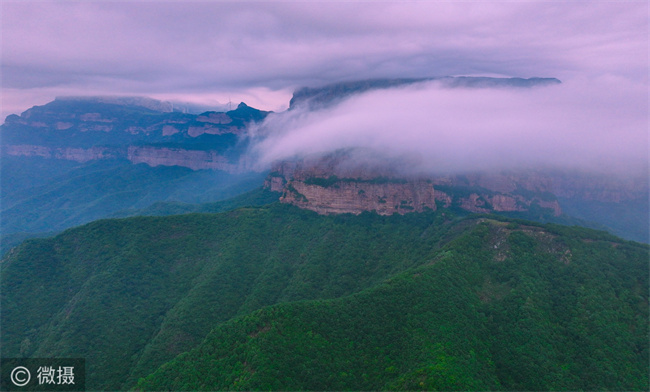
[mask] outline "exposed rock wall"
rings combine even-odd
[[[178,166],[187,167],[194,170],[206,169],[226,171],[232,173],[238,171],[238,165],[229,162],[227,158],[214,151],[191,150],[142,146],[131,146],[126,149],[99,147],[85,148],[56,148],[33,145],[12,145],[5,148],[5,155],[14,156],[41,157],[45,158],[69,160],[83,163],[93,160],[125,158],[136,164],[145,163],[151,166]]]
[[[358,214],[364,211],[374,211],[382,215],[389,215],[394,213],[421,212],[426,208],[436,210],[435,195],[432,183],[422,180],[403,183],[372,183],[360,181],[341,181],[326,187],[310,184],[300,181],[292,181],[286,184],[281,202],[290,203],[323,214],[351,213]]]
[[[242,134],[250,123],[263,120],[269,112],[260,111],[241,103],[233,110],[226,112],[207,111],[200,114],[193,114],[174,112],[171,104],[141,97],[62,97],[45,105],[32,107],[20,115],[9,115],[0,129],[3,139],[1,153],[8,156],[40,157],[85,162],[104,159],[127,159],[135,163],[145,163],[150,165],[181,166],[197,170],[201,169],[222,170],[230,172],[237,171],[239,166],[231,150],[239,143],[236,135]],[[230,154],[230,159],[225,157],[226,151]]]
[[[220,155],[215,151],[206,151],[148,147],[138,147],[132,146],[128,148],[128,159],[134,163],[145,163],[151,166],[156,166],[160,165],[169,166],[180,166],[187,167],[194,170],[206,169],[219,170],[230,172],[236,171],[237,165],[229,163],[228,159]]]
[[[87,162],[92,160],[117,158],[121,154],[117,150],[101,147],[95,147],[86,149],[80,148],[55,148],[33,145],[12,145],[6,147],[6,154],[12,156],[35,156],[39,157],[69,160],[80,162]]]
[[[396,213],[420,212],[427,208],[435,211],[440,206],[447,208],[455,206],[465,210],[479,213],[500,212],[519,212],[528,211],[534,206],[550,210],[552,214],[557,216],[563,213],[556,198],[549,190],[552,184],[548,178],[529,175],[519,178],[514,174],[480,174],[410,178],[392,174],[386,169],[376,171],[336,165],[335,160],[329,158],[318,161],[281,162],[275,165],[266,183],[266,187],[274,191],[284,192],[280,202],[288,203],[323,214],[349,213],[358,214],[364,211],[374,211],[386,215]]]

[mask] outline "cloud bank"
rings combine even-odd
[[[162,2],[146,1],[5,1],[0,2],[2,49],[2,93],[4,114],[22,111],[35,104],[43,104],[59,95],[146,95],[161,99],[185,99],[194,102],[244,102],[267,111],[286,108],[292,89],[346,80],[457,75],[483,75],[556,77],[566,82],[575,78],[613,75],[647,85],[648,54],[648,2],[239,2],[205,1]]]
[[[438,173],[527,168],[568,168],[604,172],[638,174],[648,171],[648,94],[645,86],[632,83],[622,78],[606,77],[594,79],[575,80],[557,85],[531,88],[445,88],[433,81],[408,87],[374,91],[349,98],[334,107],[317,111],[293,110],[271,116],[259,127],[251,130],[253,141],[251,153],[261,169],[276,161],[322,155],[344,149],[362,151],[355,159],[362,164],[370,159],[408,162],[403,169],[410,173]]]

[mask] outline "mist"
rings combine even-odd
[[[333,107],[315,111],[299,108],[269,116],[263,124],[250,130],[252,142],[249,156],[260,170],[277,161],[321,156],[342,150],[354,151],[350,159],[365,167],[372,161],[403,162],[399,170],[407,174],[432,174],[534,168],[585,170],[607,174],[623,174],[640,175],[648,172],[648,98],[646,85],[615,76],[605,76],[589,80],[570,80],[557,85],[528,88],[447,88],[436,82],[428,82],[406,87],[372,91],[345,99]]]

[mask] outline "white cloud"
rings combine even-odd
[[[648,160],[648,100],[645,86],[632,84],[620,77],[573,81],[548,87],[487,89],[443,88],[433,82],[408,87],[374,91],[352,97],[331,108],[312,112],[294,110],[269,117],[263,125],[253,131],[255,141],[251,153],[263,167],[273,161],[329,153],[341,149],[371,150],[385,159],[409,159],[412,171],[432,172],[469,171],[485,169],[511,169],[525,166],[566,167],[614,172],[647,170]]]

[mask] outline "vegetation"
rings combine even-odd
[[[232,320],[214,329],[201,345],[177,358],[137,384],[139,390],[460,390],[648,390],[647,247],[632,243],[587,240],[592,231],[563,228],[563,236],[532,226],[514,226],[497,221],[489,221],[472,227],[473,223],[445,247],[428,263],[408,270],[375,287],[339,299],[303,301],[272,306]]]
[[[157,202],[143,209],[132,209],[120,211],[112,215],[111,218],[137,216],[161,216],[192,213],[217,213],[236,209],[242,207],[251,207],[267,205],[278,201],[282,194],[279,192],[273,192],[266,188],[260,187],[237,196],[224,200],[215,202],[198,204],[175,202]]]
[[[86,357],[87,388],[116,390],[130,388],[163,390],[204,389],[360,390],[399,389],[507,389],[511,390],[572,389],[646,390],[648,386],[648,247],[592,230],[476,216],[452,221],[447,211],[388,216],[374,214],[323,216],[278,203],[264,207],[246,208],[224,213],[104,220],[66,231],[54,238],[28,240],[2,260],[2,344],[4,356]]]
[[[123,210],[135,210],[144,208],[159,201],[193,203],[212,202],[232,197],[260,186],[265,174],[259,173],[236,175],[209,170],[194,171],[188,168],[159,166],[151,167],[145,164],[134,165],[127,161],[119,160],[96,161],[83,164],[32,157],[4,157],[2,161],[1,178],[2,236],[18,232],[32,233],[58,231],[97,219],[104,218]]]
[[[248,208],[221,214],[194,214],[166,217],[144,217],[99,221],[65,232],[54,238],[29,240],[9,254],[2,264],[2,339],[3,355],[87,357],[88,388],[113,390],[127,387],[166,361],[198,344],[213,327],[232,318],[275,303],[307,299],[340,297],[377,284],[393,274],[427,260],[441,235],[440,216],[383,217],[368,213],[357,216],[323,217],[311,212],[278,203],[266,208]]]
[[[20,117],[12,114],[0,128],[4,146],[21,145],[35,145],[44,149],[99,148],[107,150],[115,159],[97,159],[81,163],[55,158],[47,159],[37,156],[10,156],[4,149],[0,166],[2,250],[6,251],[20,239],[42,233],[57,232],[61,230],[108,216],[125,209],[141,209],[158,202],[203,203],[226,199],[260,186],[265,175],[259,172],[237,175],[211,170],[194,171],[183,167],[150,167],[144,164],[135,165],[126,159],[131,146],[215,151],[229,162],[237,162],[247,146],[235,133],[244,129],[248,123],[262,120],[268,113],[240,104],[236,109],[223,114],[228,120],[227,124],[207,123],[200,121],[200,115],[152,110],[127,101],[122,104],[107,103],[91,99],[58,99],[45,105],[32,107]],[[189,129],[195,127],[201,128],[207,125],[212,128],[220,128],[220,132],[204,133],[195,137],[190,137]],[[167,132],[163,130],[170,123],[177,132]]]

